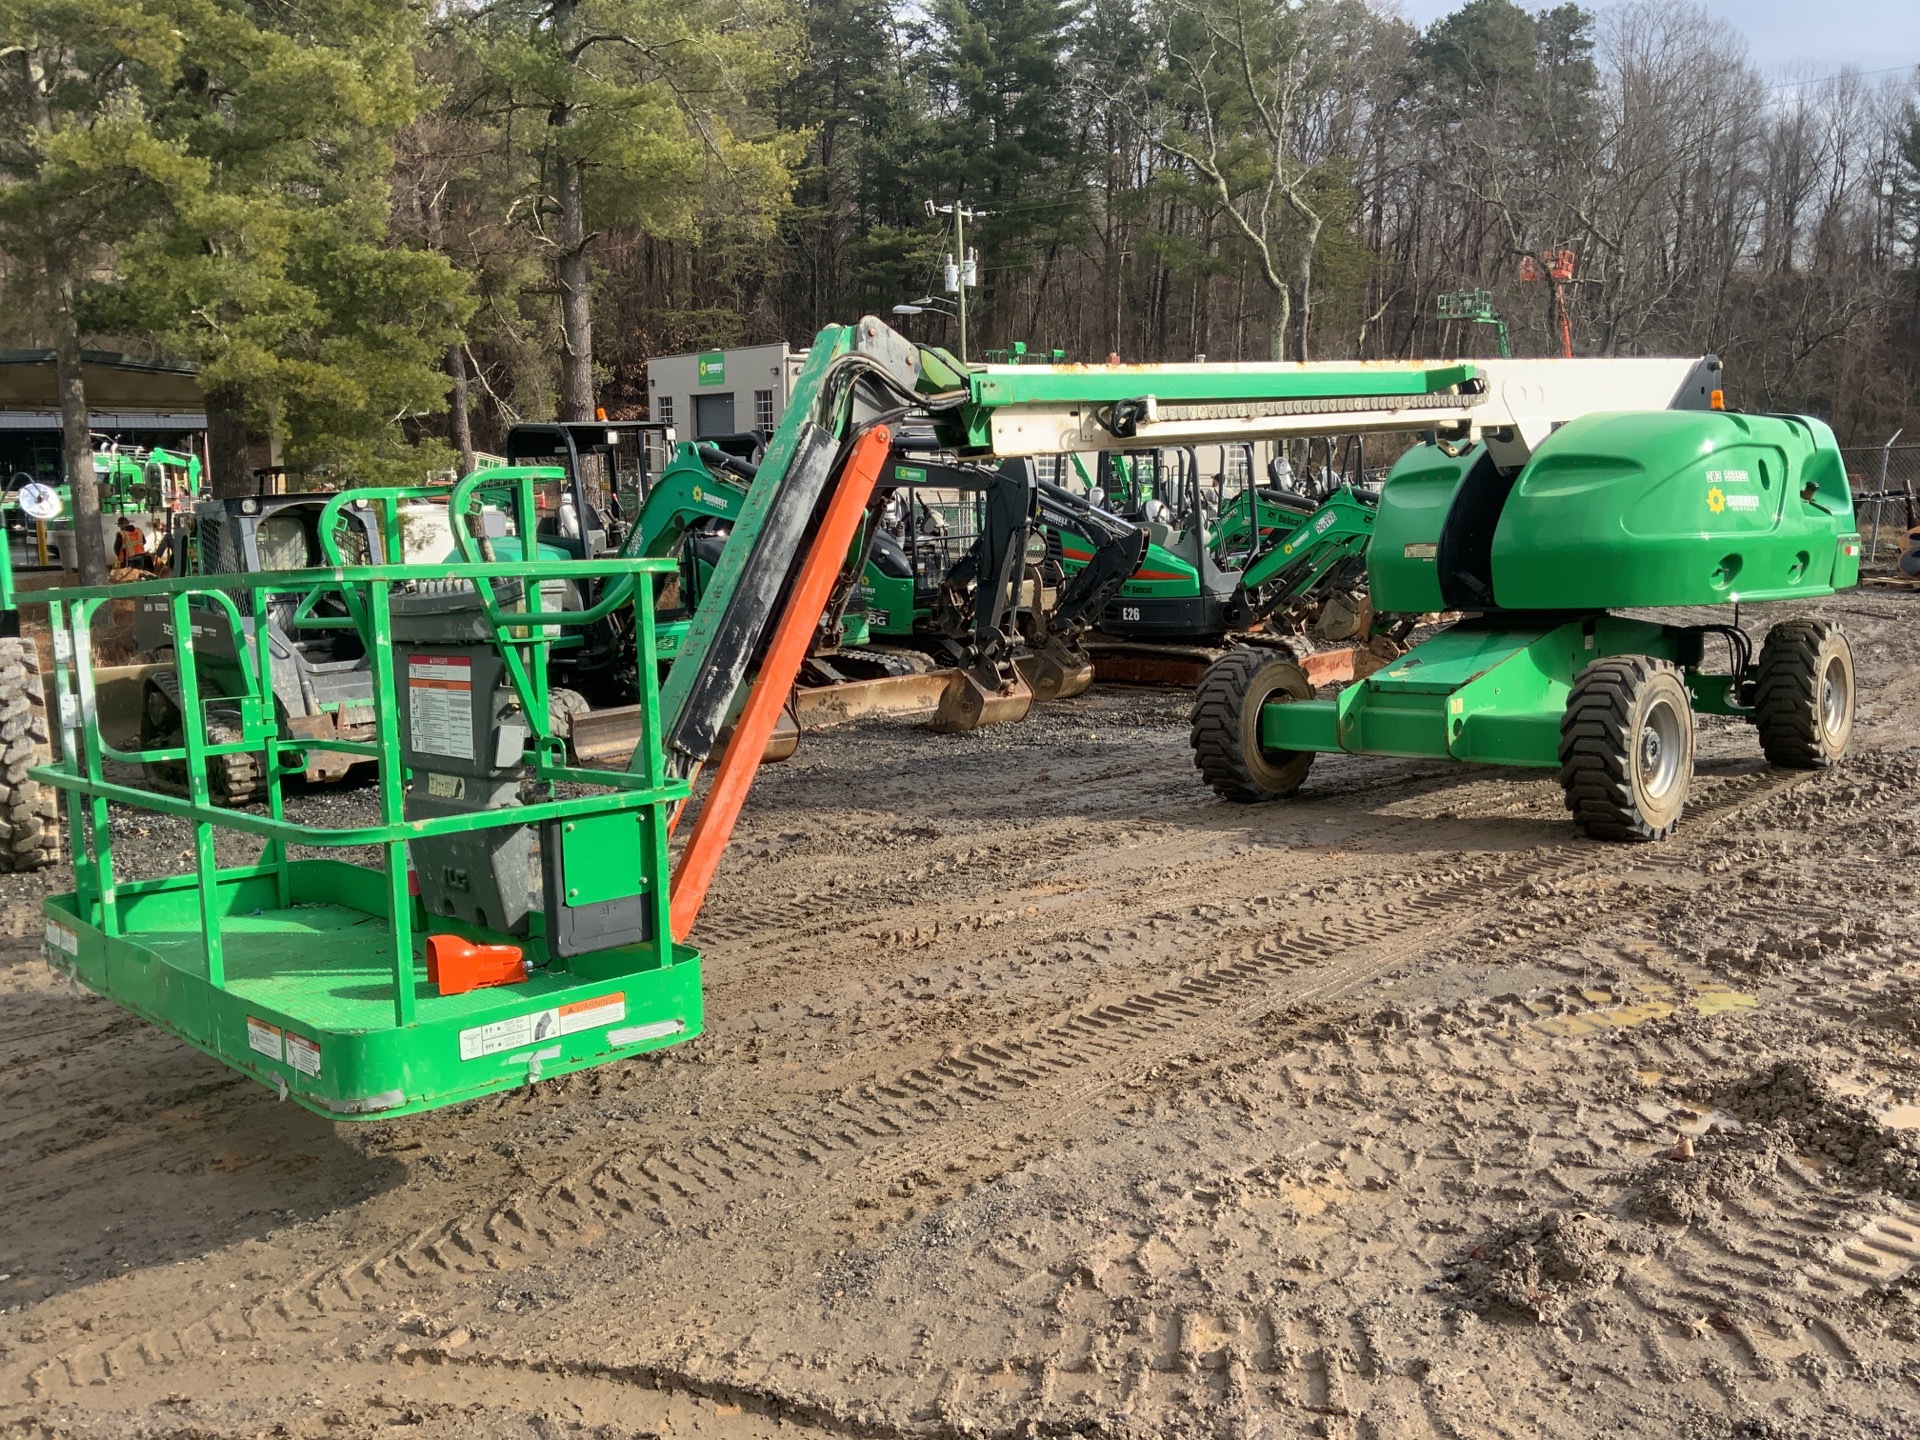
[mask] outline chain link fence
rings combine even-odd
[[[1843,448],[1842,453],[1853,496],[1857,523],[1863,538],[1863,568],[1895,569],[1909,530],[1920,525],[1920,444]]]

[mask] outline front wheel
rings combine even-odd
[[[1568,807],[1580,829],[1594,839],[1642,842],[1664,839],[1671,833],[1685,806],[1693,770],[1694,720],[1690,695],[1679,671],[1669,662],[1638,655],[1597,660],[1576,678],[1561,725],[1560,773]]]
[[[1754,698],[1754,719],[1764,755],[1773,765],[1804,769],[1826,768],[1843,756],[1850,742],[1855,710],[1854,664],[1849,642],[1839,627],[1817,620],[1795,620],[1778,623],[1769,630],[1758,664]]]
[[[1233,650],[1209,666],[1196,693],[1189,734],[1196,766],[1209,786],[1222,797],[1237,803],[1254,803],[1289,796],[1300,790],[1314,759],[1314,751],[1266,751],[1260,741],[1260,712],[1269,700],[1296,701],[1312,699],[1313,687],[1304,670],[1285,654],[1268,649],[1244,647]]]

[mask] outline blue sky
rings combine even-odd
[[[1825,74],[1850,63],[1866,70],[1920,63],[1920,0],[1826,0],[1825,4],[1809,5],[1806,0],[1703,0],[1708,10],[1745,35],[1755,61],[1771,75],[1799,78],[1806,70]],[[1457,0],[1399,0],[1407,17],[1421,26],[1457,7]],[[1527,9],[1541,8],[1552,0],[1517,0]],[[1606,0],[1584,0],[1591,9],[1605,8]]]

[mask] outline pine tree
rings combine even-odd
[[[62,423],[63,466],[72,497],[80,577],[87,584],[105,584],[107,562],[81,369],[82,287],[100,266],[110,263],[115,244],[162,218],[175,201],[204,183],[203,167],[152,128],[143,93],[176,71],[183,44],[161,7],[132,0],[0,0],[0,98],[0,246],[21,268],[14,274],[31,282],[26,307],[39,313],[53,336]]]
[[[796,39],[781,0],[502,0],[485,8],[476,34],[480,78],[461,108],[489,122],[528,159],[513,210],[549,258],[559,305],[561,344],[560,410],[565,419],[591,419],[596,405],[592,313],[592,250],[606,229],[632,227],[663,235],[693,236],[703,218],[723,209],[741,229],[758,229],[766,240],[791,188],[791,167],[801,156],[801,137],[773,133],[750,102],[777,80]]]
[[[374,0],[335,0],[299,7],[214,0],[150,0],[169,14],[185,40],[172,72],[145,92],[153,128],[205,167],[205,186],[175,195],[164,221],[120,245],[117,282],[98,298],[102,317],[146,332],[199,363],[208,400],[211,480],[217,494],[253,489],[244,456],[248,424],[285,437],[290,466],[337,481],[414,481],[446,460],[445,450],[415,451],[394,422],[442,408],[447,382],[439,363],[468,307],[464,281],[441,256],[394,247],[388,240],[392,140],[423,102],[412,58],[421,31],[415,11]]]

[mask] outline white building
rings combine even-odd
[[[786,409],[795,378],[808,353],[782,343],[654,357],[646,365],[651,420],[675,426],[681,439],[700,439],[748,431],[770,434]]]

